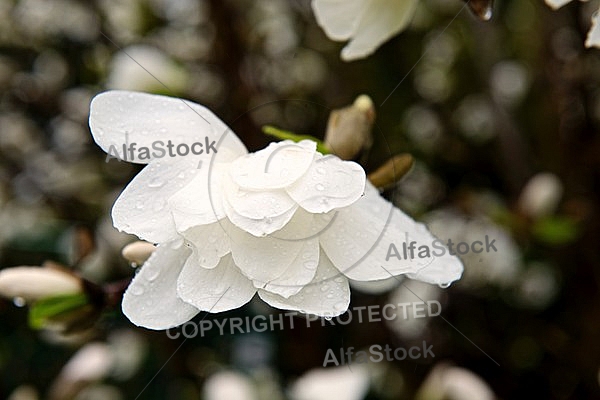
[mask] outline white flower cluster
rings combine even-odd
[[[134,158],[132,162],[149,163],[131,182],[116,201],[112,211],[113,222],[117,228],[159,245],[130,284],[123,300],[123,311],[135,324],[154,329],[165,329],[182,324],[201,311],[220,312],[243,306],[257,293],[266,302],[274,307],[318,315],[336,316],[346,311],[350,300],[348,278],[359,281],[379,280],[400,274],[434,284],[446,285],[460,278],[463,270],[461,262],[452,256],[407,260],[389,265],[385,260],[389,242],[402,240],[431,241],[435,239],[424,226],[413,220],[380,196],[378,191],[368,182],[361,165],[317,152],[313,141],[273,143],[261,151],[249,154],[243,144],[227,126],[206,108],[185,100],[134,92],[110,91],[97,95],[91,103],[90,125],[95,142],[106,151],[129,140],[142,146],[170,136],[179,142],[194,142],[206,137],[217,142],[217,153],[147,161]]]

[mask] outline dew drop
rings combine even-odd
[[[317,266],[317,262],[311,260],[309,261],[304,262],[304,267],[310,270],[312,270],[316,268]]]
[[[21,297],[18,296],[13,298],[13,304],[18,307],[24,307],[26,304],[26,300],[22,297]]]
[[[329,290],[329,285],[326,284],[320,287],[321,292],[327,292],[325,291]]]
[[[157,177],[155,177],[151,179],[148,185],[149,187],[153,188],[157,188],[162,187],[165,183],[164,181]]]
[[[316,172],[321,175],[324,175],[326,171],[325,170],[325,169],[321,167],[317,167],[319,168],[316,168]]]
[[[148,265],[146,268],[145,274],[146,278],[150,281],[154,281],[159,276],[160,272],[160,270],[152,265]]]
[[[325,189],[324,185],[319,183],[319,184],[316,185],[316,190],[321,191],[323,191]]]
[[[135,262],[131,262],[130,265],[130,267],[134,269],[138,268],[138,264]]]
[[[332,299],[334,296],[332,293],[329,293],[329,295],[328,293],[326,297],[329,299]]]
[[[450,285],[450,283],[442,283],[438,285],[440,286],[438,287],[443,288],[448,288]]]
[[[337,283],[342,283],[344,282],[344,278],[340,277],[338,277],[333,280]]]
[[[144,292],[143,288],[139,286],[135,285],[131,285],[133,286],[130,286],[130,291],[132,295],[138,296],[142,295]]]
[[[140,200],[138,200],[135,205],[135,208],[140,210],[144,208],[144,203]]]
[[[184,179],[185,178],[185,174],[186,173],[183,172],[179,173],[177,177],[180,179]]]

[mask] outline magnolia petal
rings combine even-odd
[[[350,291],[348,281],[345,277],[341,276],[339,272],[323,252],[320,252],[319,265],[315,275],[312,281],[301,289],[298,293],[287,298],[264,290],[257,291],[262,300],[274,307],[282,309],[295,310],[303,313],[326,317],[334,317],[343,313],[347,310],[350,302]]]
[[[588,33],[585,44],[586,47],[595,47],[600,48],[600,11],[597,11],[592,18],[592,26]]]
[[[245,189],[255,190],[278,189],[289,186],[302,176],[312,164],[316,150],[316,142],[309,140],[305,140],[295,143],[289,140],[272,143],[264,149],[236,159],[232,164],[230,172],[231,177],[236,184]]]
[[[283,273],[277,278],[270,281],[264,288],[264,290],[281,296],[287,298],[298,293],[300,290],[314,278],[319,262],[319,239],[315,237],[310,239],[303,241],[303,245],[297,256]]]
[[[192,252],[183,245],[175,249],[172,242],[159,245],[156,250],[141,268],[134,278],[123,296],[122,308],[123,312],[135,325],[157,330],[166,329],[177,326],[188,321],[198,313],[198,309],[180,299],[177,294],[177,281],[184,264]]]
[[[303,208],[312,213],[323,213],[350,205],[359,199],[364,192],[366,177],[365,172],[361,166],[351,161],[344,161],[333,155],[324,156],[317,154],[316,160],[310,167],[304,176],[286,190],[291,197]]]
[[[355,32],[351,40],[343,49],[341,55],[342,59],[346,61],[354,60],[366,57],[375,52],[378,47],[395,35],[406,28],[410,22],[417,6],[418,0],[371,0],[361,19],[359,26],[355,30]]]
[[[345,275],[351,279],[359,281],[369,281],[385,279],[402,274],[428,283],[447,285],[460,278],[463,268],[461,261],[456,256],[450,256],[447,252],[441,257],[436,257],[431,254],[432,244],[436,239],[423,224],[416,222],[379,195],[378,191],[368,182],[365,196],[351,206],[340,210],[335,222],[321,236],[321,246],[337,268]],[[413,260],[405,259],[403,253],[403,243],[417,242]],[[430,252],[429,257],[418,258],[418,248],[423,245],[429,246]],[[402,259],[388,255],[392,243]]]
[[[0,295],[9,298],[21,297],[28,301],[34,301],[48,297],[66,294],[71,294],[82,293],[83,289],[81,280],[71,273],[56,268],[46,267],[20,266],[18,267],[7,268],[0,271]]]
[[[560,8],[570,2],[572,1],[570,0],[545,0],[546,4],[555,10]]]
[[[188,258],[179,277],[177,284],[177,292],[181,299],[203,311],[214,313],[226,311],[241,307],[252,299],[256,291],[250,280],[243,275],[235,265],[230,254],[223,256],[215,269],[206,269],[199,265],[193,257]]]
[[[203,267],[208,269],[216,267],[223,256],[231,251],[229,236],[227,232],[227,228],[231,224],[225,219],[208,225],[195,226],[182,233],[182,235],[193,247],[193,253],[190,258]]]
[[[311,4],[315,16],[318,23],[330,39],[338,41],[347,40],[356,32],[363,14],[370,2],[363,0],[313,0]]]
[[[289,211],[297,206],[296,202],[283,190],[257,191],[248,191],[240,188],[233,184],[226,188],[227,201],[235,212],[240,215],[252,219],[262,219],[270,217],[275,217]]]
[[[230,164],[215,163],[211,166],[206,165],[199,169],[192,180],[185,186],[170,197],[168,203],[172,213],[177,231],[182,232],[196,226],[210,224],[222,219],[225,215],[225,211],[223,207],[222,192],[222,178],[226,169]]]
[[[303,246],[303,241],[289,241],[280,239],[272,236],[258,237],[236,227],[232,227],[228,231],[231,243],[231,250],[235,264],[238,266],[244,275],[251,279],[256,287],[264,287],[267,283],[280,276],[293,262],[300,252]],[[293,225],[291,222],[285,229]]]
[[[133,151],[133,158],[123,154],[123,145],[135,144],[137,150],[145,146],[157,158],[162,153],[155,148],[160,147],[164,157],[169,157],[168,140],[175,146],[184,144],[191,148],[194,143],[199,143],[203,147],[196,146],[196,152],[204,151],[197,157],[206,160],[228,148],[230,160],[220,156],[221,161],[230,161],[236,157],[247,153],[245,146],[227,125],[206,108],[187,100],[138,92],[120,91],[116,90],[100,93],[91,101],[89,124],[95,141],[105,152],[134,163],[147,163],[151,161],[138,151]],[[210,145],[214,140],[216,153],[210,149]]]
[[[137,235],[142,239],[155,243],[164,242],[176,237],[177,233],[174,220],[167,203],[171,196],[191,181],[197,172],[195,159],[185,158],[170,162],[156,161],[145,167],[127,186],[116,201],[112,210],[112,218],[114,226],[121,231]]]

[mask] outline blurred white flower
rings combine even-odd
[[[143,45],[132,45],[116,53],[112,60],[110,67],[110,72],[106,86],[112,89],[149,91],[153,92],[165,90],[165,85],[171,92],[180,93],[186,88],[190,77],[185,69],[174,61],[165,53],[154,47]]]
[[[345,366],[330,368],[320,368],[312,370],[303,375],[291,386],[289,394],[292,400],[363,400],[367,393],[370,385],[370,379],[368,367],[364,365],[353,365],[351,369]]]
[[[421,282],[415,281],[407,281],[391,293],[388,303],[393,304],[419,303],[423,302],[438,301],[441,296],[441,288]],[[402,338],[406,340],[421,338],[432,318],[421,318],[419,315],[415,316],[415,308],[410,306],[405,308],[406,318],[400,312],[397,318],[385,321],[389,328]]]
[[[251,379],[239,373],[231,371],[222,371],[214,374],[208,378],[203,388],[203,398],[207,400],[257,400],[258,398],[255,386]]]
[[[442,364],[435,366],[428,376],[415,397],[418,400],[494,400],[495,396],[488,384],[481,377],[466,369]]]
[[[592,25],[588,33],[585,43],[585,47],[595,47],[600,48],[600,27],[599,22],[600,14],[599,10],[594,13],[592,17]],[[560,8],[573,0],[545,0],[547,5],[555,10]],[[581,1],[587,1],[583,0]]]
[[[497,251],[490,250],[479,253],[470,251],[460,256],[465,266],[465,272],[460,283],[467,287],[479,287],[491,284],[501,287],[510,287],[515,283],[522,268],[521,253],[519,248],[508,231],[483,217],[479,216],[469,219],[453,210],[438,210],[428,214],[425,219],[430,230],[444,242],[451,240],[456,245],[461,242],[470,244],[476,241],[482,241],[487,236],[490,241],[494,240],[494,245]]]
[[[241,307],[257,294],[271,306],[323,316],[336,316],[346,311],[350,300],[348,278],[360,281],[379,280],[402,274],[434,284],[446,285],[461,277],[462,266],[458,258],[449,256],[387,262],[388,244],[409,239],[425,243],[435,240],[422,223],[417,223],[386,201],[366,179],[364,170],[358,164],[316,152],[316,144],[311,141],[272,143],[264,150],[248,154],[243,144],[227,126],[206,108],[185,100],[133,92],[113,91],[98,95],[91,103],[90,126],[96,143],[110,154],[124,147],[149,148],[172,139],[176,145],[205,144],[202,154],[146,160],[134,151],[128,159],[138,163],[148,163],[117,199],[112,211],[114,227],[159,245],[130,284],[123,300],[123,311],[133,323],[153,329],[166,329],[186,322],[200,311],[219,312]]]
[[[21,266],[4,269],[0,271],[0,295],[10,298],[22,299],[26,301],[34,301],[48,297],[60,295],[82,293],[82,281],[75,276],[65,271],[51,267],[45,267]]]
[[[531,178],[527,183],[521,192],[518,203],[519,209],[527,215],[533,218],[538,218],[551,215],[555,212],[562,197],[563,191],[563,186],[559,178],[555,175],[551,173],[539,173]]]
[[[406,28],[410,22],[419,0],[312,0],[312,7],[318,23],[322,27],[329,38],[336,41],[350,41],[342,50],[341,58],[346,61],[350,61],[367,57],[375,52],[377,48],[398,33]]]

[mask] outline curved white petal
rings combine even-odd
[[[177,294],[177,279],[191,251],[184,246],[173,248],[173,243],[166,243],[158,246],[152,255],[141,268],[134,278],[123,296],[122,307],[123,312],[134,324],[151,329],[159,330],[174,327],[186,322],[195,316],[199,311],[198,309],[180,299]]]
[[[545,0],[546,4],[555,10],[562,7],[563,6],[572,1],[570,0]]]
[[[152,146],[160,147],[164,152],[163,157],[169,157],[169,151],[176,155],[176,148],[169,150],[167,146],[169,139],[174,146],[185,144],[190,147],[195,143],[200,143],[202,148],[196,146],[196,152],[204,151],[198,156],[206,161],[215,154],[224,153],[224,149],[230,149],[230,161],[235,157],[248,153],[245,147],[228,126],[206,108],[187,100],[138,92],[120,91],[116,90],[100,93],[91,100],[89,124],[95,141],[105,152],[113,155],[117,154],[124,160],[123,145],[135,144],[136,150],[145,147],[159,159],[161,152]],[[147,163],[151,161],[142,154],[134,150],[132,159],[128,153],[126,161],[140,163]],[[214,141],[217,153],[211,150],[209,144]],[[223,155],[220,161],[227,161]]]
[[[349,278],[358,281],[368,281],[384,279],[404,273],[411,278],[434,284],[446,285],[460,278],[463,268],[461,261],[456,256],[450,256],[447,252],[441,257],[435,257],[431,252],[435,250],[431,245],[436,239],[423,224],[416,222],[379,195],[378,191],[368,182],[365,196],[351,206],[340,210],[335,222],[321,236],[321,246],[337,268]],[[404,259],[403,243],[417,242],[413,259]],[[429,246],[430,251],[429,258],[423,253],[423,258],[419,258],[419,247],[423,245]],[[402,259],[388,256],[392,243]]]
[[[323,252],[321,252],[319,266],[313,280],[301,289],[298,293],[287,298],[262,290],[258,291],[260,297],[271,306],[282,309],[295,310],[304,313],[327,317],[334,317],[343,313],[347,310],[350,300],[350,292],[348,280],[342,276]]]
[[[226,311],[241,307],[252,299],[256,291],[250,280],[243,275],[235,265],[230,254],[223,256],[215,269],[206,269],[199,265],[193,257],[189,257],[177,281],[177,292],[181,299],[203,311],[214,313]]]
[[[196,226],[189,229],[181,234],[193,247],[193,254],[189,257],[203,267],[208,269],[216,267],[222,257],[231,251],[229,236],[227,232],[230,223],[225,219],[212,223],[212,224]]]
[[[600,48],[600,10],[593,15],[592,20],[592,24],[591,28],[588,33],[585,44],[586,47],[595,47]]]
[[[316,142],[309,140],[305,140],[295,143],[289,140],[271,143],[266,148],[239,158],[232,163],[230,172],[233,182],[245,189],[255,190],[274,189],[279,189],[290,185],[303,175],[312,163],[316,152]]]
[[[264,286],[264,290],[281,296],[287,298],[298,293],[305,285],[312,281],[316,273],[317,268],[319,264],[319,255],[320,251],[318,238],[314,237],[310,239],[302,241],[303,245],[300,251],[296,257],[288,267],[280,276],[272,280]]]
[[[341,55],[342,59],[346,61],[354,60],[366,57],[373,53],[382,44],[407,27],[411,20],[419,0],[371,0],[369,6],[365,11],[358,27],[356,28],[351,40],[343,49]]]
[[[196,226],[210,224],[222,219],[225,215],[222,196],[222,186],[223,178],[230,163],[213,162],[212,165],[201,163],[193,179],[184,187],[176,192],[169,198],[168,203],[174,219],[175,225],[178,231],[182,232]]]
[[[261,237],[257,237],[236,227],[233,227],[228,231],[231,244],[231,250],[235,264],[239,267],[243,274],[253,281],[255,287],[262,287],[272,280],[280,276],[294,261],[303,247],[303,241],[288,241],[269,236]]]
[[[365,172],[361,166],[351,161],[344,161],[333,155],[324,156],[317,154],[316,159],[304,175],[295,183],[286,189],[289,195],[303,208],[312,213],[325,213],[337,208],[345,207],[357,201],[364,193],[366,177]]]
[[[121,231],[137,235],[142,239],[156,243],[164,242],[177,236],[174,220],[167,203],[171,196],[190,182],[198,172],[196,160],[192,158],[182,158],[171,162],[155,161],[145,167],[127,186],[113,205],[112,218],[114,226]]]
[[[358,27],[364,12],[371,2],[366,0],[313,0],[311,4],[315,16],[318,23],[330,39],[340,41],[349,39],[355,32]]]

